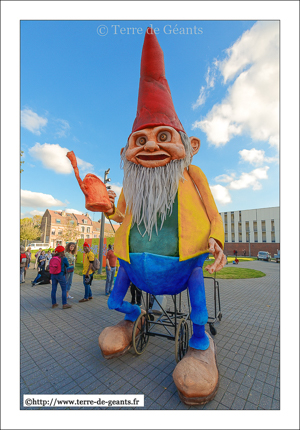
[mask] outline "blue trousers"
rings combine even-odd
[[[116,270],[116,267],[111,267],[111,270],[109,271],[106,266],[106,277],[105,294],[107,294],[111,293],[113,285],[113,281]]]
[[[66,286],[66,282],[65,277],[63,273],[59,273],[61,274],[51,274],[52,288],[51,294],[52,304],[56,304],[57,303],[56,299],[57,285],[59,283],[61,287],[62,293],[62,303],[63,305],[67,304]]]
[[[83,275],[83,283],[85,288],[85,292],[84,297],[86,299],[90,299],[88,298],[92,297],[92,292],[91,288],[90,283],[87,283],[85,277],[85,275]],[[93,278],[93,272],[90,276],[91,281]]]
[[[146,253],[141,254],[130,254],[130,264],[120,259],[119,258],[120,266],[114,287],[108,301],[108,305],[110,309],[114,309],[125,314],[125,320],[135,321],[141,313],[139,306],[131,304],[124,299],[131,281],[140,289],[154,295],[163,294],[173,295],[181,292],[188,288],[190,296],[192,310],[190,316],[193,323],[193,334],[189,342],[190,346],[196,349],[205,350],[209,347],[209,339],[205,332],[205,325],[208,320],[208,314],[206,306],[205,290],[202,266],[207,254],[185,261],[179,261],[179,257],[172,257],[162,256]]]
[[[74,272],[74,271],[72,272],[67,273],[69,272],[67,272],[65,276],[66,280],[67,288],[66,288],[68,292],[69,290],[70,292],[70,290],[72,283]]]

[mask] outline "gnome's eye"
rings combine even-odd
[[[163,131],[159,133],[157,137],[159,142],[167,142],[171,141],[171,133],[167,131]]]
[[[142,146],[146,144],[147,140],[148,139],[144,136],[140,136],[136,141],[136,143],[138,146]]]

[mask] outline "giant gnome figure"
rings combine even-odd
[[[199,167],[191,165],[192,158],[200,149],[200,140],[195,137],[188,138],[175,112],[169,87],[165,75],[163,52],[153,32],[149,27],[146,32],[142,53],[137,113],[130,136],[125,147],[121,151],[124,173],[123,188],[116,208],[114,202],[116,195],[112,190],[108,192],[112,207],[105,212],[106,217],[121,224],[115,235],[115,253],[119,259],[120,265],[114,288],[108,300],[108,307],[125,314],[124,320],[113,326],[105,328],[99,336],[99,345],[104,357],[109,358],[123,355],[131,346],[133,325],[141,313],[140,307],[124,301],[130,282],[134,283],[137,287],[151,294],[158,295],[164,294],[175,295],[188,288],[190,297],[192,310],[190,316],[193,326],[193,334],[190,339],[187,353],[177,365],[173,373],[173,378],[182,401],[187,404],[194,405],[207,403],[215,396],[218,386],[218,374],[215,345],[210,335],[205,332],[205,325],[208,321],[202,265],[210,252],[215,258],[215,263],[207,267],[210,273],[220,270],[226,264],[226,258],[223,252],[224,238],[223,225],[205,176]]]

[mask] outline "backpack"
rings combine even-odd
[[[22,257],[20,263],[22,264],[26,264],[27,260],[27,258],[26,254],[22,253],[20,256]]]
[[[92,268],[93,272],[94,272],[100,269],[100,261],[96,258],[95,257],[93,263]]]
[[[53,257],[52,257],[49,263],[49,270],[50,274],[57,274],[61,273],[61,268],[62,262],[60,257],[56,256],[55,256]]]

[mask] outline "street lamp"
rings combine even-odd
[[[98,274],[100,274],[102,273],[103,263],[103,249],[104,237],[105,217],[104,213],[102,211],[101,220],[100,240],[99,251],[99,257],[100,267],[98,270]],[[109,168],[105,171],[104,178],[104,184],[111,181],[111,179],[107,177],[110,171],[110,168]],[[110,190],[111,186],[110,186],[105,187]]]

